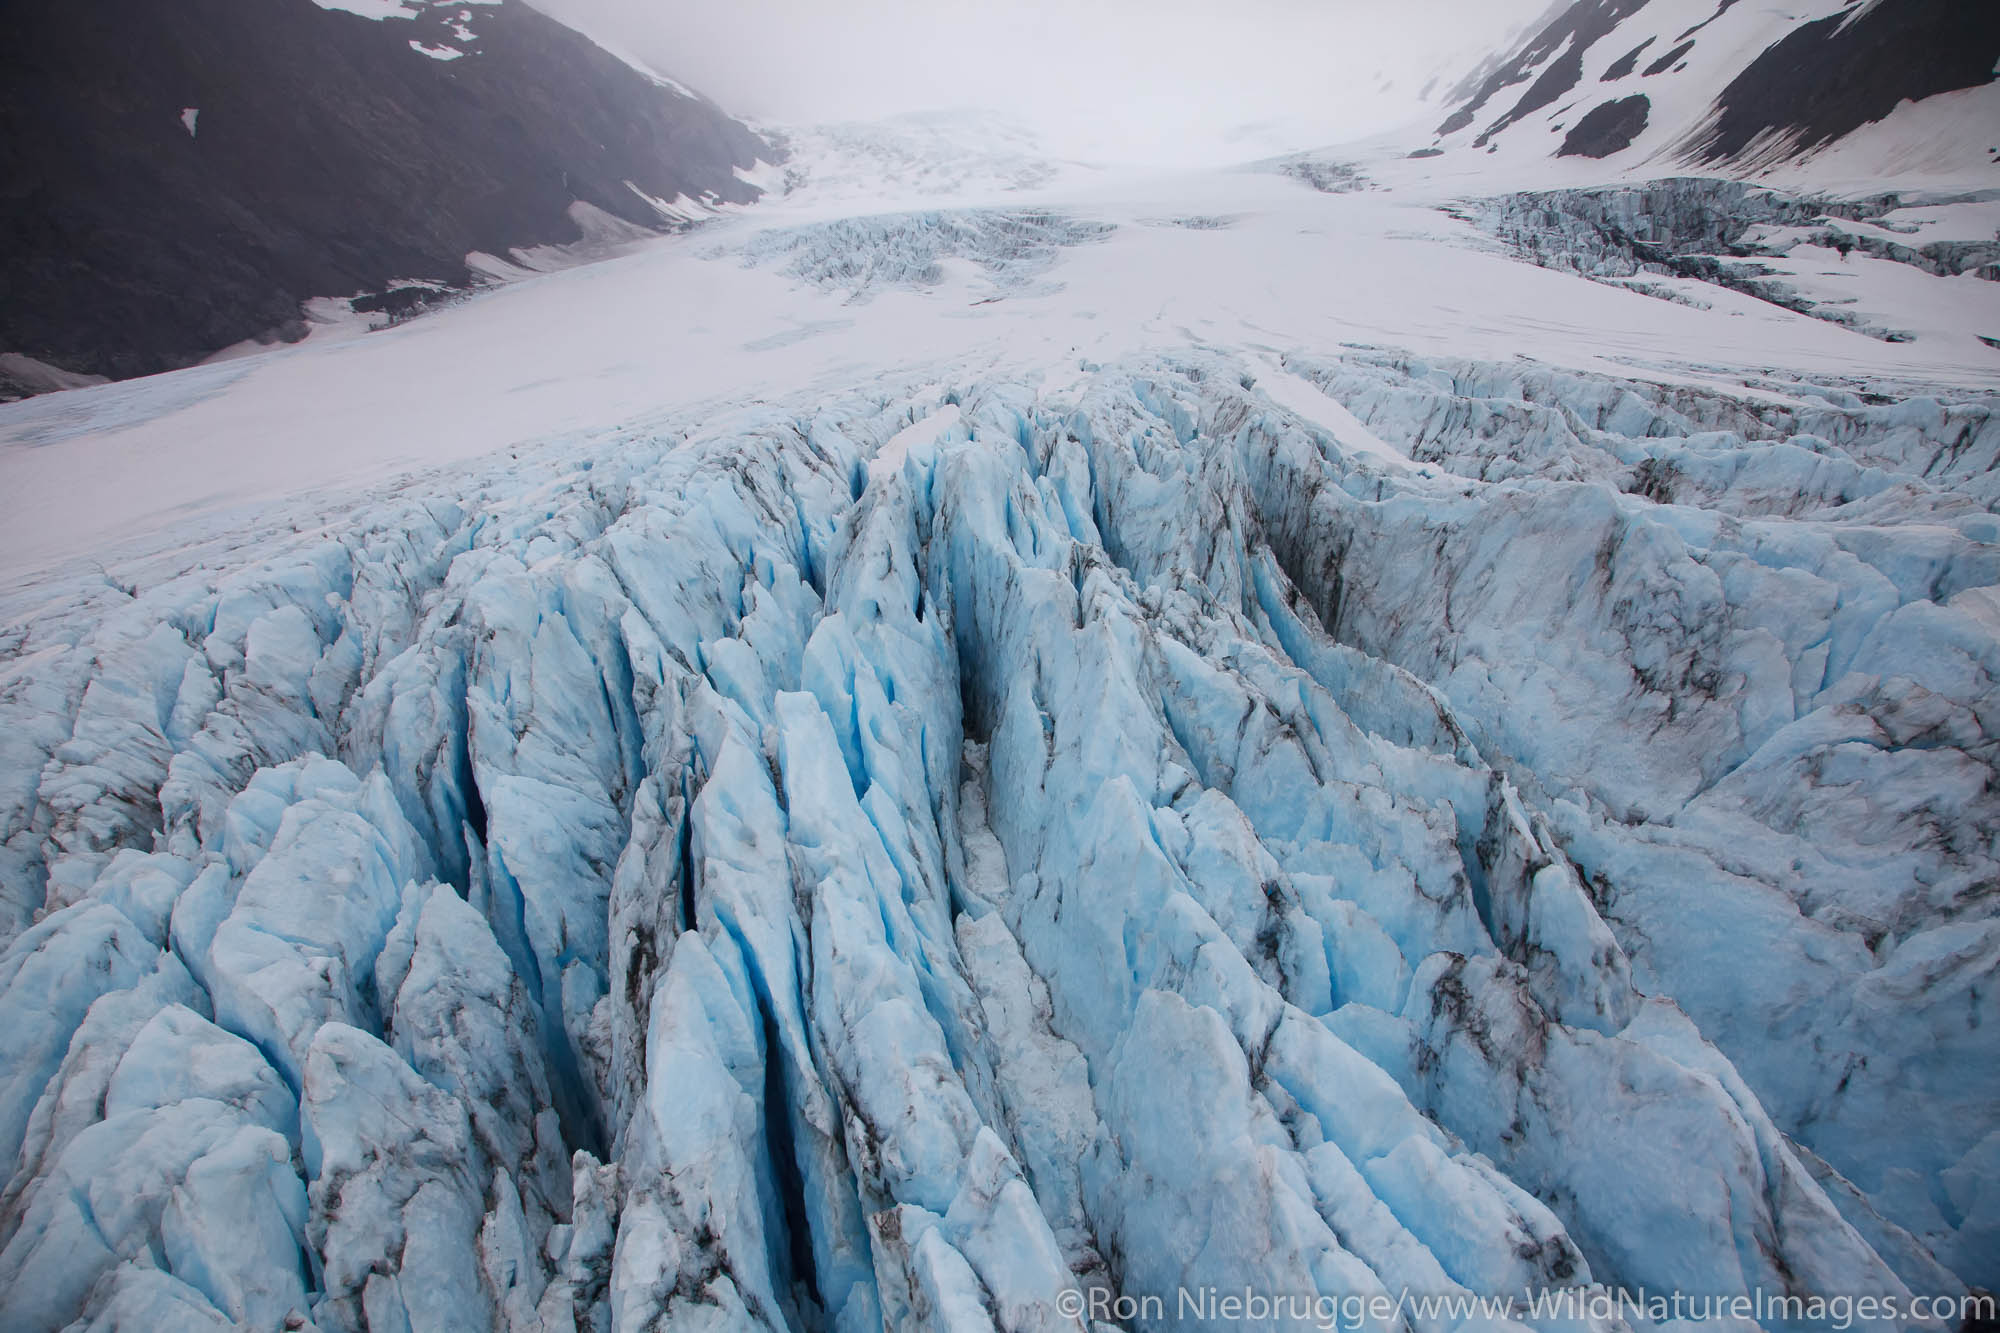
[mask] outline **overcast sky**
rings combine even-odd
[[[731,112],[780,125],[876,118],[909,111],[972,106],[1005,112],[1047,135],[1056,149],[1074,153],[1168,160],[1218,156],[1243,126],[1261,125],[1254,143],[1299,140],[1295,147],[1370,134],[1427,113],[1416,100],[1423,85],[1437,76],[1456,77],[1542,12],[1548,0],[952,0],[537,0],[538,5],[710,95]]]

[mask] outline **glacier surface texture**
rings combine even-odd
[[[2000,479],[1995,405],[1772,381],[1729,395],[1510,363],[1446,362],[1354,347],[1320,359],[1150,354],[1052,386],[969,372],[661,422],[399,490],[323,530],[279,534],[245,558],[137,587],[105,583],[22,616],[0,651],[0,1326],[9,1329],[1093,1330],[1092,1307],[1139,1329],[1311,1326],[1175,1315],[1182,1288],[1312,1297],[1593,1290],[1896,1298],[2000,1284],[1999,756]],[[1038,214],[936,225],[871,269],[840,268],[836,231],[785,234],[752,257],[842,291],[928,278],[975,233],[1005,240],[994,284],[1026,281],[1088,233]],[[1518,1311],[1364,1317],[1384,1333],[1611,1333],[1640,1318]]]

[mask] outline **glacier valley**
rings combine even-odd
[[[1805,1300],[1875,1301],[1868,1328],[1957,1329],[1921,1310],[2000,1283],[2000,362],[1976,337],[2000,287],[1973,271],[1787,238],[1802,283],[1854,328],[1663,269],[1641,291],[1519,261],[1443,204],[1520,244],[1534,206],[1423,195],[1395,160],[1108,182],[1006,162],[995,196],[864,215],[802,199],[475,300],[390,332],[0,408],[11,487],[0,696],[0,1327],[23,1330],[1067,1330],[1314,1326],[1309,1319],[1173,1318],[1183,1289],[1337,1298],[1647,1292],[1802,1302],[1736,1328],[1816,1329]],[[1362,1316],[1380,1333],[1611,1333],[1672,1325],[1637,1312],[1551,1315],[1526,1308]],[[92,517],[66,496],[114,457],[141,479]],[[555,321],[575,336],[521,361],[495,350]]]

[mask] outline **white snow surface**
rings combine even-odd
[[[1407,466],[1407,455],[1375,434],[1341,403],[1324,392],[1310,380],[1292,373],[1277,364],[1264,374],[1258,385],[1271,400],[1311,424],[1323,428],[1338,445],[1346,450],[1386,461],[1394,466]]]
[[[868,462],[868,474],[871,480],[882,480],[899,472],[912,449],[935,444],[943,435],[959,422],[962,414],[958,404],[947,404],[938,411],[902,429],[885,441]]]
[[[863,305],[803,290],[796,278],[729,259],[770,232],[859,215],[844,168],[829,199],[808,187],[682,237],[648,243],[614,260],[520,284],[363,340],[273,351],[214,394],[201,381],[208,368],[124,384],[92,397],[65,396],[0,407],[0,443],[10,484],[0,499],[0,562],[23,569],[153,532],[194,515],[340,486],[371,485],[417,470],[626,421],[643,412],[852,380],[855,369],[908,363],[1009,365],[1047,376],[1072,375],[1074,363],[1193,343],[1287,350],[1356,344],[1503,361],[1521,352],[1555,365],[1726,384],[1746,372],[1906,380],[1988,390],[2000,380],[2000,355],[1974,334],[2000,335],[1994,284],[1913,273],[1893,276],[1891,323],[1926,335],[1892,347],[1729,292],[1704,291],[1715,308],[1701,311],[1535,269],[1495,252],[1437,205],[1486,190],[1588,182],[1568,162],[1528,177],[1417,162],[1374,144],[1356,156],[1388,188],[1325,196],[1282,176],[1235,170],[1140,176],[1097,170],[1041,191],[973,183],[965,207],[1046,207],[1118,229],[1100,243],[1064,251],[1055,282],[996,301],[981,273],[948,269],[927,288],[888,290]],[[937,209],[940,198],[922,190],[958,160],[944,139],[879,191],[889,208]],[[1189,217],[1230,219],[1224,229],[1156,225]]]
[[[340,11],[377,21],[393,18],[404,19],[413,18],[424,12],[423,0],[314,0],[315,4],[324,9]]]
[[[10,1329],[1059,1329],[1093,1333],[1076,1301],[1214,1287],[1312,1299],[1629,1291],[1910,1302],[2000,1280],[2000,779],[2000,349],[2000,283],[1797,258],[1797,282],[1914,334],[1894,343],[1704,283],[1679,302],[1521,261],[1441,208],[1512,177],[1427,179],[1386,143],[1350,151],[1368,188],[1329,194],[1275,171],[986,173],[953,196],[943,135],[872,208],[807,160],[791,194],[585,267],[532,275],[400,327],[0,407],[0,1325]],[[1645,1331],[1658,1312],[1553,1317],[1521,1308],[1360,1320],[1387,1333]],[[1910,226],[1965,230],[1973,204],[1928,205]],[[1243,1327],[1140,1316],[1132,1328]],[[1858,1327],[1941,1328],[1896,1312]]]

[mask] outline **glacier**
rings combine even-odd
[[[1534,263],[1626,286],[1669,300],[1700,300],[1688,291],[1657,283],[1650,274],[1721,286],[1888,341],[1907,341],[1914,335],[1847,308],[1854,299],[1801,290],[1796,280],[1804,267],[1793,260],[1838,255],[1845,265],[1854,253],[1945,277],[1968,274],[2000,282],[2000,234],[1928,239],[1922,234],[1945,214],[1991,204],[1991,191],[1924,191],[1907,198],[1892,191],[1861,199],[1801,197],[1739,181],[1689,177],[1610,187],[1521,192],[1475,201],[1460,212]]]
[[[1206,1287],[1341,1297],[1556,1289],[1949,1295],[2000,1277],[1995,861],[1996,422],[1991,398],[1894,397],[1776,378],[1738,395],[1574,372],[1363,349],[1275,362],[1200,348],[1084,369],[1060,392],[1006,377],[897,381],[656,424],[394,494],[235,565],[45,604],[14,631],[1,701],[5,907],[0,1322],[11,1328],[1089,1328],[1079,1311]],[[1411,1329],[1583,1326],[1521,1312],[1411,1320]]]
[[[30,1330],[1135,1330],[1335,1327],[1413,1333],[1974,1328],[1948,1311],[2000,1283],[2000,428],[1988,194],[1927,186],[1864,196],[1716,181],[1479,173],[1365,145],[1183,175],[1123,177],[1047,158],[996,125],[929,119],[795,133],[783,198],[596,263],[509,285],[376,334],[0,408],[0,1328]]]

